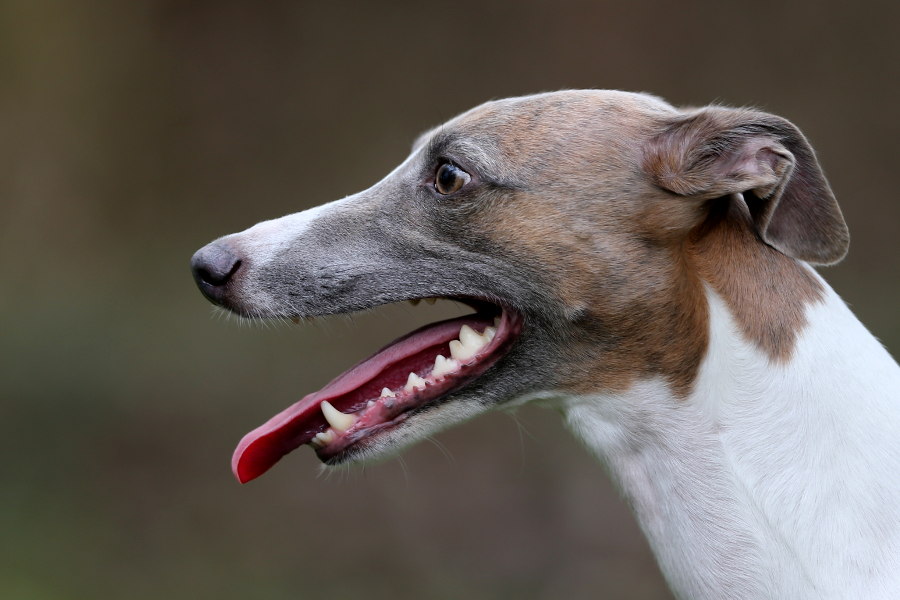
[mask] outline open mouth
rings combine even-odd
[[[474,314],[430,324],[401,337],[337,377],[320,390],[306,396],[245,436],[238,445],[232,459],[233,472],[242,484],[263,474],[285,455],[304,444],[312,446],[325,463],[338,463],[352,455],[355,447],[397,426],[414,414],[441,403],[444,398],[483,374],[509,350],[521,331],[522,319],[514,310],[478,301],[464,301],[477,310]]]

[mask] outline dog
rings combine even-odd
[[[406,161],[370,189],[323,206],[263,223],[209,243],[192,257],[194,278],[207,299],[245,317],[294,319],[358,311],[393,302],[445,297],[471,306],[474,314],[426,326],[399,339],[245,436],[236,450],[232,468],[242,483],[261,475],[292,449],[309,444],[328,465],[383,456],[488,410],[536,402],[559,408],[572,432],[602,461],[629,503],[675,596],[692,599],[761,598],[900,598],[900,368],[812,267],[839,262],[848,249],[849,234],[837,202],[804,135],[788,120],[761,111],[713,106],[680,110],[649,94],[589,90],[557,92],[488,102],[419,137]]]

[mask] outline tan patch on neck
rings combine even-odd
[[[760,241],[754,232],[749,214],[728,198],[717,200],[706,223],[697,230],[688,244],[687,253],[698,274],[724,300],[745,337],[776,362],[786,362],[791,358],[798,336],[806,324],[805,309],[811,303],[822,299],[824,291],[823,286],[806,267]]]
[[[678,253],[674,252],[667,265],[636,265],[635,277],[647,277],[647,294],[629,299],[627,308],[607,300],[590,308],[590,320],[583,324],[585,355],[594,354],[585,364],[590,370],[582,380],[573,382],[573,391],[580,393],[625,391],[638,380],[655,376],[664,378],[678,397],[687,397],[691,392],[708,345],[708,309],[703,292],[703,285]],[[597,351],[598,339],[608,346]]]

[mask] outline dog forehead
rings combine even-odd
[[[622,149],[623,153],[631,154],[635,140],[642,138],[661,118],[676,112],[672,106],[651,95],[611,90],[573,90],[539,94],[491,101],[476,107],[451,120],[437,130],[441,134],[454,136],[477,143],[486,152],[514,165],[540,157],[543,162],[552,160],[554,156],[563,159],[572,158],[580,154],[595,158],[601,157],[610,150]]]
[[[488,101],[463,113],[449,123],[462,126],[475,125],[483,121],[490,123],[496,120],[517,120],[524,123],[544,124],[548,126],[558,125],[585,117],[593,119],[602,119],[604,115],[618,119],[631,115],[638,118],[644,115],[655,115],[675,112],[673,107],[658,97],[643,93],[627,92],[615,90],[566,90]]]

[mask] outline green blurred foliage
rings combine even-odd
[[[448,311],[442,307],[394,308],[302,328],[248,327],[214,313],[194,288],[186,266],[192,251],[217,236],[365,188],[402,160],[417,133],[489,98],[571,87],[601,87],[651,91],[679,104],[723,103],[756,105],[794,120],[813,141],[855,236],[848,260],[823,274],[894,353],[900,345],[896,163],[900,4],[884,2],[699,3],[643,2],[181,2],[161,0],[58,2],[19,0],[0,3],[0,449],[4,457],[0,490],[0,597],[13,599],[165,598],[665,598],[669,596],[636,526],[600,469],[562,430],[556,415],[533,409],[481,418],[382,464],[321,475],[311,452],[297,452],[260,480],[241,488],[227,468],[231,450],[243,433],[389,339]]]

